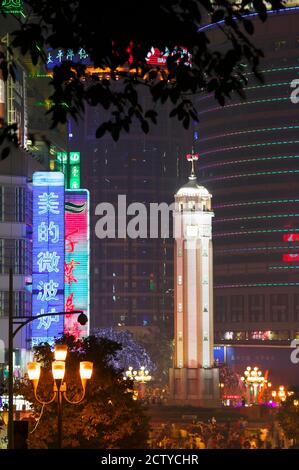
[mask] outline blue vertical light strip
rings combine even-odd
[[[63,332],[64,321],[62,316],[55,315],[55,312],[64,311],[64,175],[60,172],[34,172],[33,177],[33,239],[32,262],[32,316],[45,313],[52,313],[51,316],[42,318],[32,323],[32,347],[43,342],[53,343],[55,337],[60,336]]]

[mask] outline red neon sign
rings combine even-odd
[[[298,261],[299,259],[299,254],[283,254],[282,259],[283,261],[288,262]]]
[[[299,233],[286,233],[288,234],[283,234],[283,240],[289,242],[295,241],[299,241]]]

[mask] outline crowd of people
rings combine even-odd
[[[175,449],[175,448],[184,449],[259,449],[288,448],[290,445],[277,423],[273,423],[269,428],[250,428],[247,421],[243,418],[233,422],[229,420],[224,423],[218,423],[213,416],[208,422],[198,421],[183,426],[176,423],[168,423],[163,425],[158,429],[152,431],[150,444],[152,448]]]

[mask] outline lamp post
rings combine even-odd
[[[44,406],[48,405],[57,400],[57,413],[58,420],[57,424],[58,438],[58,448],[62,449],[62,407],[63,399],[68,403],[74,405],[79,404],[84,400],[86,389],[87,380],[91,379],[93,368],[93,363],[88,361],[80,362],[80,367],[79,371],[82,385],[82,392],[80,398],[76,400],[70,400],[67,396],[67,385],[64,380],[66,365],[65,363],[67,354],[67,345],[56,345],[54,355],[55,360],[52,363],[52,374],[54,382],[53,387],[53,396],[47,401],[43,401],[38,397],[37,390],[40,377],[41,367],[40,363],[36,362],[28,363],[28,375],[33,385],[35,399]]]
[[[14,449],[14,442],[13,420],[14,416],[13,405],[13,341],[17,333],[26,325],[37,319],[53,315],[53,313],[47,313],[34,316],[23,316],[13,317],[13,273],[11,268],[9,274],[9,309],[8,342],[8,413],[8,449]],[[78,318],[78,322],[83,325],[87,323],[87,317],[82,310],[75,310],[71,311],[55,312],[55,315],[61,316],[67,314],[79,314]],[[14,331],[14,325],[18,325],[16,329]]]
[[[244,372],[244,376],[241,377],[242,382],[244,383],[247,388],[248,394],[248,398],[249,404],[252,400],[254,404],[255,403],[256,403],[258,399],[258,393],[265,384],[266,381],[264,377],[258,367],[254,367],[253,370],[249,365]]]
[[[282,385],[280,386],[279,386],[278,390],[274,390],[272,393],[272,396],[274,400],[275,401],[279,404],[286,401],[287,397],[294,395],[294,392],[292,391],[287,391],[285,387]]]
[[[145,392],[145,383],[149,382],[152,378],[150,374],[149,376],[149,371],[145,369],[145,366],[141,366],[139,370],[140,371],[133,370],[132,366],[131,365],[125,373],[124,380],[131,379],[135,381],[140,385],[139,389],[140,393],[139,394],[139,398],[144,398]]]

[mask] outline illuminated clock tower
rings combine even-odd
[[[219,370],[214,367],[213,348],[214,344],[213,331],[213,261],[212,238],[212,218],[214,214],[211,208],[211,195],[206,188],[198,184],[194,169],[194,161],[198,160],[198,155],[193,152],[187,155],[187,160],[192,163],[191,174],[187,183],[179,189],[175,196],[174,225],[175,241],[174,264],[174,329],[175,335],[174,366],[170,371],[170,402],[177,404],[191,404],[206,407],[219,406]]]

